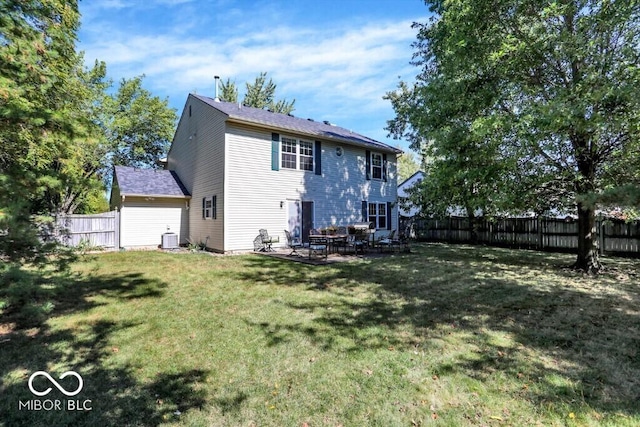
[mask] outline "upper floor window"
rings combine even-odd
[[[281,167],[284,168],[296,169],[297,159],[297,140],[285,137],[282,137],[282,146],[281,153],[282,151]]]
[[[314,166],[313,143],[309,141],[299,140],[287,137],[281,137],[281,166],[282,168],[312,171]]]
[[[313,171],[313,146],[312,142],[306,141],[299,141],[300,151],[299,169],[304,170]]]
[[[378,153],[371,153],[371,175],[374,179],[381,180],[383,177],[383,158],[382,154]]]

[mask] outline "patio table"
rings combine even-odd
[[[323,244],[321,243],[327,244],[329,248],[333,250],[337,247],[337,243],[342,242],[347,242],[348,236],[347,234],[322,235],[311,234],[309,237],[310,244],[318,243]]]

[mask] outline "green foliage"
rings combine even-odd
[[[110,209],[109,201],[106,196],[103,188],[100,186],[99,188],[87,194],[83,195],[82,201],[77,208],[74,213],[81,214],[87,214],[108,212]]]
[[[222,101],[234,103],[238,103],[238,90],[234,80],[233,83],[229,78],[225,81],[227,82],[221,81],[220,84],[221,93],[219,97]]]
[[[24,326],[34,326],[43,322],[56,306],[51,299],[54,295],[56,289],[48,284],[53,280],[59,280],[61,276],[42,275],[22,268],[16,265],[8,264],[0,267],[0,298],[3,314],[10,316]]]
[[[82,131],[83,123],[76,105],[74,81],[67,76],[73,76],[80,58],[75,54],[75,33],[80,22],[76,1],[47,0],[43,1],[8,1],[0,2],[0,95],[0,204],[0,259],[13,263],[33,263],[39,265],[48,262],[48,256],[56,251],[56,244],[43,242],[31,214],[36,211],[38,201],[49,191],[60,185],[58,166],[59,160],[67,151],[71,140]]]
[[[193,253],[201,251],[203,248],[204,247],[202,243],[194,243],[190,242],[188,245],[188,250]]]
[[[139,167],[157,167],[157,160],[167,153],[175,128],[176,111],[168,107],[168,99],[162,99],[155,97],[147,90],[142,87],[143,75],[129,80],[123,79],[120,83],[117,93],[108,101],[103,113],[105,115],[103,123],[110,152],[109,165],[125,165]]]
[[[168,106],[168,100],[153,96],[150,92],[142,87],[143,76],[121,81],[116,92],[112,93],[113,85],[112,81],[106,77],[106,63],[96,61],[94,68],[86,70],[82,69],[77,72],[78,86],[83,89],[78,99],[82,101],[79,107],[84,114],[91,119],[82,138],[76,138],[70,146],[66,156],[60,159],[61,185],[47,199],[49,211],[69,213],[80,212],[103,212],[109,209],[104,195],[105,187],[110,183],[113,165],[123,165],[155,168],[160,167],[158,160],[166,154],[172,138],[177,117],[176,111]]]
[[[283,99],[275,101],[275,93],[277,86],[272,79],[266,80],[267,72],[261,72],[255,79],[253,83],[246,83],[246,92],[243,100],[243,104],[248,106],[285,114],[291,113],[294,109],[295,99],[289,102]],[[238,102],[238,90],[235,82],[228,80],[225,82],[221,82],[221,91],[220,100],[228,102]]]
[[[404,181],[410,177],[420,169],[419,163],[412,152],[404,152],[398,159],[398,178],[397,180],[399,184]]]
[[[640,94],[637,89],[640,82],[640,9],[635,1],[597,1],[593,0],[557,2],[500,0],[496,1],[461,0],[453,2],[427,2],[438,16],[428,23],[414,25],[418,30],[414,63],[423,69],[413,87],[401,82],[398,90],[387,95],[396,112],[396,118],[389,122],[388,129],[395,136],[409,138],[414,150],[426,150],[433,161],[424,182],[425,201],[435,197],[467,207],[480,207],[486,212],[543,211],[572,208],[578,211],[580,232],[577,267],[595,271],[599,269],[592,232],[595,207],[581,203],[581,197],[637,181],[638,155],[640,151]]]

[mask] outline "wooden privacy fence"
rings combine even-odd
[[[107,249],[119,249],[119,223],[120,215],[118,211],[105,212],[107,213],[83,215],[76,214],[60,216],[57,217],[55,223],[55,238],[64,245],[74,247],[84,245],[91,247],[101,247]]]
[[[568,251],[578,249],[578,225],[576,220],[541,218],[507,218],[490,220],[479,218],[471,223],[468,218],[458,217],[451,217],[442,219],[401,218],[401,230],[405,230],[405,234],[413,236],[420,240],[459,243],[478,243],[497,246],[555,251]],[[635,256],[640,256],[640,221],[628,222],[612,219],[596,220],[597,238],[600,253],[621,254]]]

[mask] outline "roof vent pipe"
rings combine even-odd
[[[220,100],[218,94],[219,81],[220,77],[216,75],[215,77],[214,75],[215,83],[215,96],[214,101],[216,102],[220,102]]]

